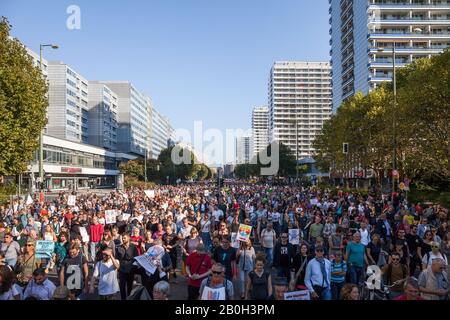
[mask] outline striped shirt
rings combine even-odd
[[[341,283],[345,281],[345,274],[341,275],[333,275],[334,272],[340,272],[344,271],[345,272],[347,271],[347,267],[346,262],[342,260],[342,261],[338,263],[334,260],[331,263],[331,282],[337,283]]]

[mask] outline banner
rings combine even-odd
[[[294,245],[298,245],[300,242],[300,230],[298,229],[289,229],[289,243],[290,243]]]
[[[154,274],[156,270],[156,266],[152,263],[152,259],[146,254],[143,255],[135,257],[136,260],[148,273],[153,274]]]
[[[76,198],[76,196],[74,195],[69,195],[68,197],[67,204],[70,206],[75,206]]]
[[[239,241],[247,242],[249,240],[252,229],[252,226],[247,225],[243,224],[240,224],[238,232],[237,239]]]
[[[288,292],[284,293],[284,300],[310,300],[310,294],[308,290],[301,290],[303,291]]]
[[[145,193],[147,197],[151,199],[155,197],[155,191],[153,190],[144,190],[144,194]]]
[[[201,300],[207,300],[211,301],[218,300],[226,300],[226,288],[224,287],[219,288],[215,289],[211,288],[212,287],[205,286],[202,293]]]
[[[82,237],[82,241],[85,243],[89,242],[90,239],[85,227],[79,227],[79,230]]]
[[[105,213],[105,223],[108,224],[115,224],[116,222],[116,210],[106,210]]]
[[[53,241],[43,240],[39,240],[37,241],[36,242],[36,258],[51,258],[54,251],[54,248],[55,244]]]

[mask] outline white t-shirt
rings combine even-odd
[[[361,243],[365,246],[367,246],[369,244],[370,240],[370,236],[369,232],[367,228],[364,230],[360,228],[359,231],[359,232],[361,235]]]
[[[111,295],[120,291],[117,276],[117,271],[110,259],[107,263],[101,261],[96,264],[94,272],[94,277],[99,278],[98,291],[99,295]]]
[[[214,211],[213,212],[212,214],[215,219],[215,222],[219,222],[220,217],[223,217],[224,214],[222,210],[219,209]]]
[[[422,262],[424,264],[428,266],[431,264],[434,259],[438,259],[439,258],[445,261],[445,264],[448,265],[447,257],[439,252],[438,254],[434,254],[433,252],[429,252],[429,254],[427,255],[428,254],[423,255]],[[427,257],[428,257],[428,261],[427,262]]]
[[[273,248],[274,246],[274,242],[273,238],[275,234],[276,234],[274,230],[269,231],[266,229],[264,229],[261,233],[262,242],[262,246],[265,248]]]

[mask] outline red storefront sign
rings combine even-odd
[[[62,173],[82,173],[82,168],[76,168],[62,167],[61,170]]]

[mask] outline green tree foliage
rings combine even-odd
[[[0,175],[15,175],[25,172],[39,144],[39,136],[46,124],[46,111],[48,104],[46,82],[39,68],[33,66],[32,58],[28,54],[24,46],[16,39],[9,39],[11,27],[5,17],[0,22]]]
[[[314,156],[320,169],[339,173],[353,169],[373,169],[378,179],[384,171],[393,169],[394,136],[395,135],[397,164],[401,176],[424,181],[442,186],[448,186],[450,178],[450,52],[446,50],[443,54],[430,58],[421,59],[398,71],[397,84],[397,101],[395,105],[392,89],[392,84],[386,83],[365,96],[360,93],[344,102],[333,117],[325,123],[321,132],[314,141],[315,152]],[[342,146],[344,142],[350,144],[347,156],[342,153]]]
[[[124,174],[126,176],[135,178],[141,180],[143,180],[145,174],[144,171],[144,164],[142,160],[136,159],[138,160],[131,160],[125,163],[120,164],[119,167],[120,172]]]

